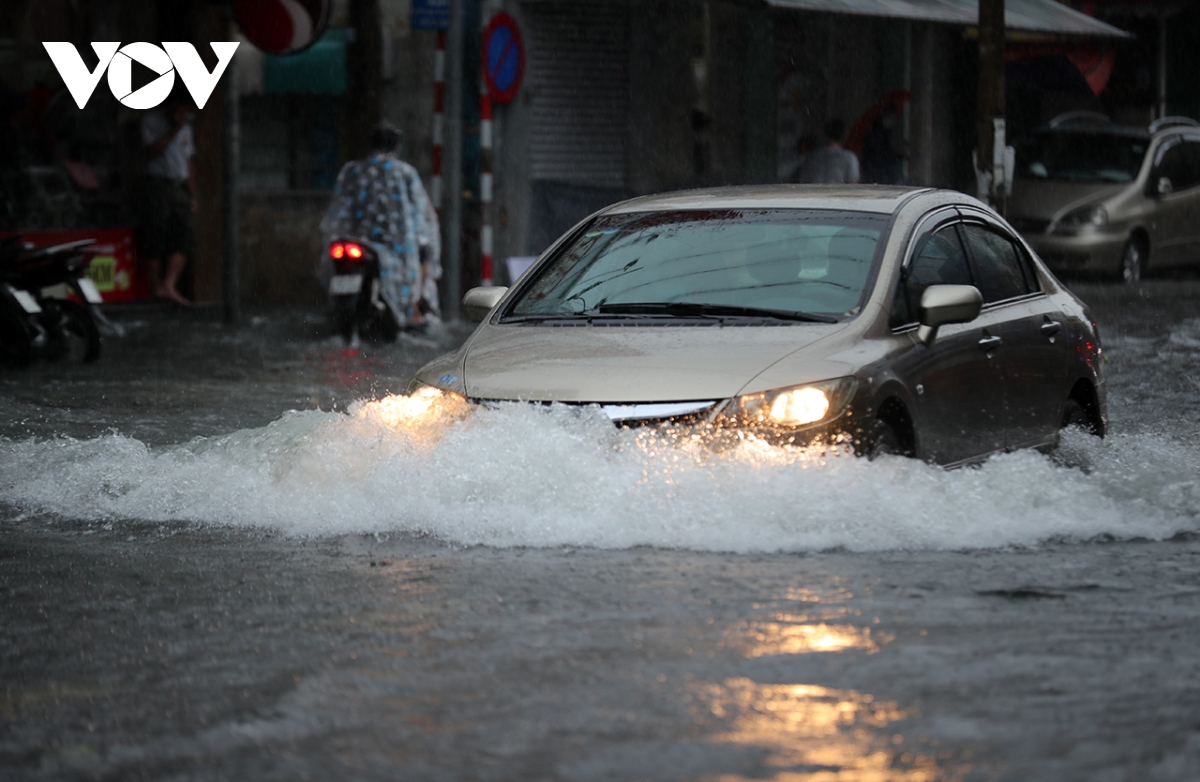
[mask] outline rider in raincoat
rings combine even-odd
[[[381,295],[402,327],[418,327],[425,322],[425,314],[439,315],[437,280],[441,277],[439,220],[415,169],[395,154],[403,133],[386,122],[376,127],[372,134],[372,154],[363,159],[346,163],[337,177],[332,200],[320,224],[327,246],[333,238],[353,238],[371,244],[379,255]],[[332,273],[332,265],[324,253],[321,277],[326,280]]]

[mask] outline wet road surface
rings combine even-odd
[[[531,431],[522,419],[492,421],[461,441],[409,452],[357,417],[329,414],[402,389],[411,370],[467,333],[456,328],[353,355],[326,341],[321,314],[266,312],[232,332],[204,313],[120,312],[129,330],[93,367],[44,366],[0,375],[0,553],[0,778],[89,779],[840,780],[1194,780],[1200,767],[1200,421],[1200,280],[1151,280],[1135,290],[1078,284],[1101,326],[1109,359],[1111,438],[1068,442],[1069,467],[1031,453],[1005,456],[978,469],[944,473],[922,465],[751,461],[713,466],[605,440],[589,457],[598,430],[566,422]],[[329,485],[296,467],[316,470],[347,440],[380,450]],[[795,476],[804,492],[774,492],[769,479]],[[655,492],[640,496],[625,474],[640,470]],[[652,500],[669,487],[682,487],[669,506]],[[394,497],[395,508],[376,518],[380,497]],[[276,519],[252,495],[286,510]],[[45,478],[13,477],[21,464]],[[572,447],[588,471],[572,471]]]

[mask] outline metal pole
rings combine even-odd
[[[935,169],[933,161],[934,148],[933,101],[933,67],[934,27],[929,23],[914,23],[911,28],[914,41],[910,48],[913,55],[913,81],[910,114],[911,132],[909,179],[914,184],[928,186],[935,184]],[[939,176],[945,167],[937,169]]]
[[[434,109],[432,131],[432,168],[431,185],[429,195],[440,221],[443,215],[443,194],[444,190],[443,175],[445,87],[445,32],[439,30],[437,34],[434,67]]]
[[[443,315],[446,320],[457,320],[460,315],[460,303],[462,295],[462,230],[463,214],[462,191],[462,136],[464,53],[464,0],[450,0],[449,30],[447,40],[447,61],[445,133],[445,164],[446,200],[443,249],[445,257],[441,296]]]
[[[997,120],[1003,123],[1005,115],[1005,82],[1004,63],[1005,25],[1005,0],[979,0],[979,66],[976,163],[977,171],[994,175],[995,143],[997,136]],[[995,194],[997,184],[993,176],[989,190],[990,194]]]
[[[491,221],[493,190],[493,177],[492,172],[493,150],[492,144],[493,138],[492,105],[491,98],[481,66],[480,81],[480,194],[481,216],[480,239],[480,286],[492,286],[493,269],[493,229]]]
[[[229,326],[236,325],[240,319],[240,284],[238,242],[239,202],[237,188],[237,176],[239,168],[240,136],[240,121],[236,71],[237,61],[236,55],[230,62],[223,80],[223,111],[224,115],[222,183],[223,223],[222,253],[223,257],[223,289],[224,323]],[[231,5],[226,12],[226,25],[232,35],[234,27]]]
[[[1157,82],[1157,98],[1156,102],[1157,118],[1167,117],[1167,20],[1165,14],[1159,17],[1158,24]]]

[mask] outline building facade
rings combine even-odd
[[[898,134],[903,179],[909,183],[972,190],[978,60],[977,0],[462,0],[466,30],[460,118],[463,140],[463,193],[465,218],[462,237],[464,287],[477,282],[480,223],[480,34],[493,14],[503,11],[515,19],[524,42],[523,78],[511,102],[493,104],[492,209],[496,282],[507,282],[505,258],[538,255],[560,233],[592,211],[620,198],[669,189],[791,180],[802,154],[831,117],[845,121],[855,148],[884,104],[900,107]],[[239,160],[237,180],[240,294],[248,301],[319,301],[322,294],[312,272],[321,249],[317,225],[339,166],[356,154],[358,131],[383,117],[406,132],[405,156],[430,184],[434,168],[435,66],[439,33],[413,22],[437,3],[414,0],[334,0],[327,32],[303,54],[270,56],[241,45],[232,76],[223,79],[196,122],[197,171],[202,194],[192,284],[198,300],[219,301],[223,294],[223,135],[233,120],[223,112],[223,90],[237,89]],[[0,81],[5,133],[21,142],[1,146],[0,172],[9,204],[24,169],[88,161],[106,193],[79,192],[95,208],[85,219],[42,208],[37,220],[136,225],[136,114],[98,90],[85,115],[61,99],[62,85],[40,45],[41,40],[191,40],[199,44],[235,35],[221,3],[124,0],[12,0],[0,9]],[[1100,108],[1120,118],[1148,119],[1164,111],[1200,116],[1200,91],[1191,36],[1200,26],[1194,2],[1088,2],[1093,18],[1054,0],[1008,0],[1008,108],[1010,137],[1068,108]],[[7,229],[28,229],[30,211],[6,206]],[[365,41],[378,53],[364,60]]]

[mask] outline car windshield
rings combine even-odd
[[[743,316],[781,317],[809,313],[818,321],[857,314],[872,279],[873,258],[888,217],[855,211],[786,210],[714,210],[619,214],[600,217],[584,229],[544,267],[507,312],[506,318],[545,315],[580,316],[734,317]]]
[[[1016,146],[1017,174],[1019,178],[1095,183],[1119,183],[1132,181],[1138,175],[1149,141],[1143,137],[1100,132],[1049,130],[1035,134],[1020,141]]]

